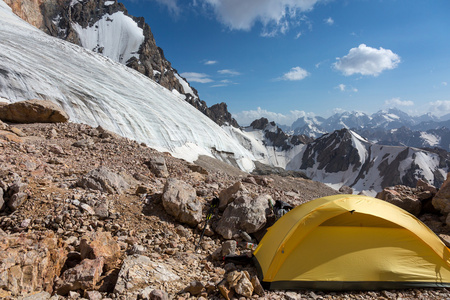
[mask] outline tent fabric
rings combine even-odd
[[[414,216],[400,208],[385,201],[366,196],[341,194],[317,199],[298,206],[279,219],[268,231],[254,252],[254,257],[263,286],[269,289],[310,289],[333,290],[369,290],[420,287],[450,287],[450,251],[436,235],[424,224]]]

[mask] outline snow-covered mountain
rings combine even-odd
[[[429,183],[439,186],[443,183],[449,166],[448,153],[435,153],[417,148],[379,145],[371,143],[351,130],[343,129],[323,136],[305,146],[287,165],[287,169],[305,172],[307,176],[315,180],[327,183],[336,188],[346,185],[351,187],[358,191],[366,190],[373,194],[385,187],[400,184],[411,186],[415,186],[418,178],[426,179]]]
[[[450,129],[450,122],[445,118],[438,118],[428,113],[417,117],[413,117],[400,110],[393,108],[394,109],[382,110],[370,115],[360,112],[349,112],[337,113],[326,119],[318,116],[301,117],[290,126],[284,126],[283,128],[286,132],[305,135],[316,138],[328,133],[344,128],[351,129],[375,143],[386,145],[393,145],[415,147],[426,147],[431,148],[438,147],[450,152],[450,146],[448,134],[448,129]]]
[[[254,156],[214,122],[187,103],[179,93],[168,90],[142,74],[128,67],[102,55],[48,35],[17,17],[4,2],[0,0],[0,98],[8,99],[13,102],[30,99],[47,99],[60,104],[69,115],[72,121],[84,123],[94,126],[100,125],[121,135],[143,142],[160,151],[166,151],[192,162],[200,154],[219,157],[224,160],[233,162],[244,170],[252,171]]]

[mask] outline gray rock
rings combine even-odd
[[[10,211],[14,211],[16,210],[24,203],[28,196],[26,193],[22,192],[19,192],[12,195],[7,204],[7,206],[12,210]]]
[[[238,192],[242,192],[240,193],[246,192],[246,191],[241,182],[239,181],[234,184],[226,189],[221,191],[219,195],[220,202],[218,207],[222,210],[231,202],[235,200],[237,197]]]
[[[34,293],[32,293],[28,295],[22,296],[24,297],[19,297],[18,300],[47,300],[51,298],[51,297],[50,293],[43,291],[42,292]]]
[[[230,255],[234,255],[236,250],[237,242],[234,240],[226,240],[222,245],[222,256]]]
[[[103,299],[102,294],[99,292],[94,290],[92,291],[85,291],[84,296],[89,300],[99,300]]]
[[[129,188],[129,184],[123,179],[123,177],[111,171],[105,167],[101,167],[91,171],[87,174],[77,181],[76,185],[83,188],[87,188],[113,194],[116,193],[120,194],[125,190]]]
[[[125,258],[118,276],[117,282],[114,288],[114,292],[117,293],[122,294],[126,292],[139,294],[139,292],[148,287],[150,282],[160,282],[158,283],[166,282],[168,283],[180,280],[179,276],[173,273],[170,266],[162,262],[153,262],[149,257],[140,255],[133,255]]]
[[[204,284],[199,281],[192,281],[184,290],[184,292],[189,292],[190,294],[195,296],[200,294],[204,289],[205,288]]]
[[[166,178],[170,175],[169,174],[164,157],[163,157],[157,156],[159,157],[154,157],[149,159],[148,161],[144,162],[144,164],[148,166],[151,171],[151,172],[155,174],[155,176],[160,177]]]
[[[89,139],[83,139],[79,140],[76,142],[72,144],[72,146],[80,148],[89,148],[93,146],[94,145],[94,141],[92,139],[88,138]]]
[[[235,290],[237,294],[247,297],[251,297],[254,289],[249,277],[248,273],[245,271],[231,271],[227,276],[227,282],[229,283],[230,287],[234,289]]]
[[[168,296],[167,292],[158,289],[154,289],[153,287],[148,287],[143,290],[142,290],[138,296],[138,299],[147,300],[169,300],[169,296]]]
[[[162,202],[166,212],[176,218],[179,222],[194,226],[198,225],[202,218],[202,206],[197,198],[195,189],[191,186],[182,181],[173,178],[169,178],[166,183],[163,191]]]
[[[238,198],[225,209],[222,217],[217,224],[216,232],[222,235],[226,239],[231,239],[235,236],[239,236],[239,231],[242,230],[248,233],[254,233],[263,227],[266,223],[266,209],[268,209],[268,203],[269,195],[262,195],[253,200],[249,196],[243,195]]]

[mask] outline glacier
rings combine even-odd
[[[175,156],[193,162],[200,155],[206,155],[232,161],[243,170],[250,171],[254,168],[254,155],[241,145],[223,129],[189,104],[177,93],[173,93],[142,74],[100,54],[48,35],[17,17],[5,3],[0,0],[0,97],[13,102],[31,99],[47,99],[59,104],[69,114],[71,122],[84,123],[95,127],[100,126],[124,136],[146,144],[159,151],[168,152]]]

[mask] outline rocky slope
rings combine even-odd
[[[6,124],[0,122],[0,272],[0,297],[7,299],[19,299],[23,296],[52,299],[185,299],[259,298],[264,299],[339,299],[344,298],[367,299],[427,298],[444,299],[450,296],[447,289],[420,289],[397,291],[326,293],[314,291],[261,291],[257,283],[255,269],[251,266],[223,262],[222,255],[250,251],[240,246],[244,240],[237,230],[245,228],[253,239],[258,239],[271,218],[267,199],[285,201],[294,206],[315,198],[337,193],[320,183],[300,178],[272,176],[251,176],[212,158],[200,157],[196,164],[187,163],[128,139],[120,137],[100,127],[96,128],[81,124],[66,123]],[[220,194],[222,210],[217,211],[208,228],[202,242],[198,244],[206,213],[214,193]],[[437,233],[449,233],[448,227],[435,215],[425,213],[422,218]],[[230,214],[239,221],[231,225],[225,216]],[[424,193],[422,189],[405,194],[409,200],[414,193]]]
[[[5,2],[12,8],[14,13],[36,27],[51,35],[65,40],[106,56],[112,59],[138,71],[171,91],[175,91],[182,95],[186,101],[220,125],[227,124],[238,127],[237,123],[231,116],[224,103],[209,107],[199,97],[197,92],[177,71],[165,57],[163,50],[157,46],[150,27],[145,21],[143,17],[136,17],[129,15],[123,4],[116,1],[102,0],[77,1],[45,0],[35,1],[29,0],[6,0]]]

